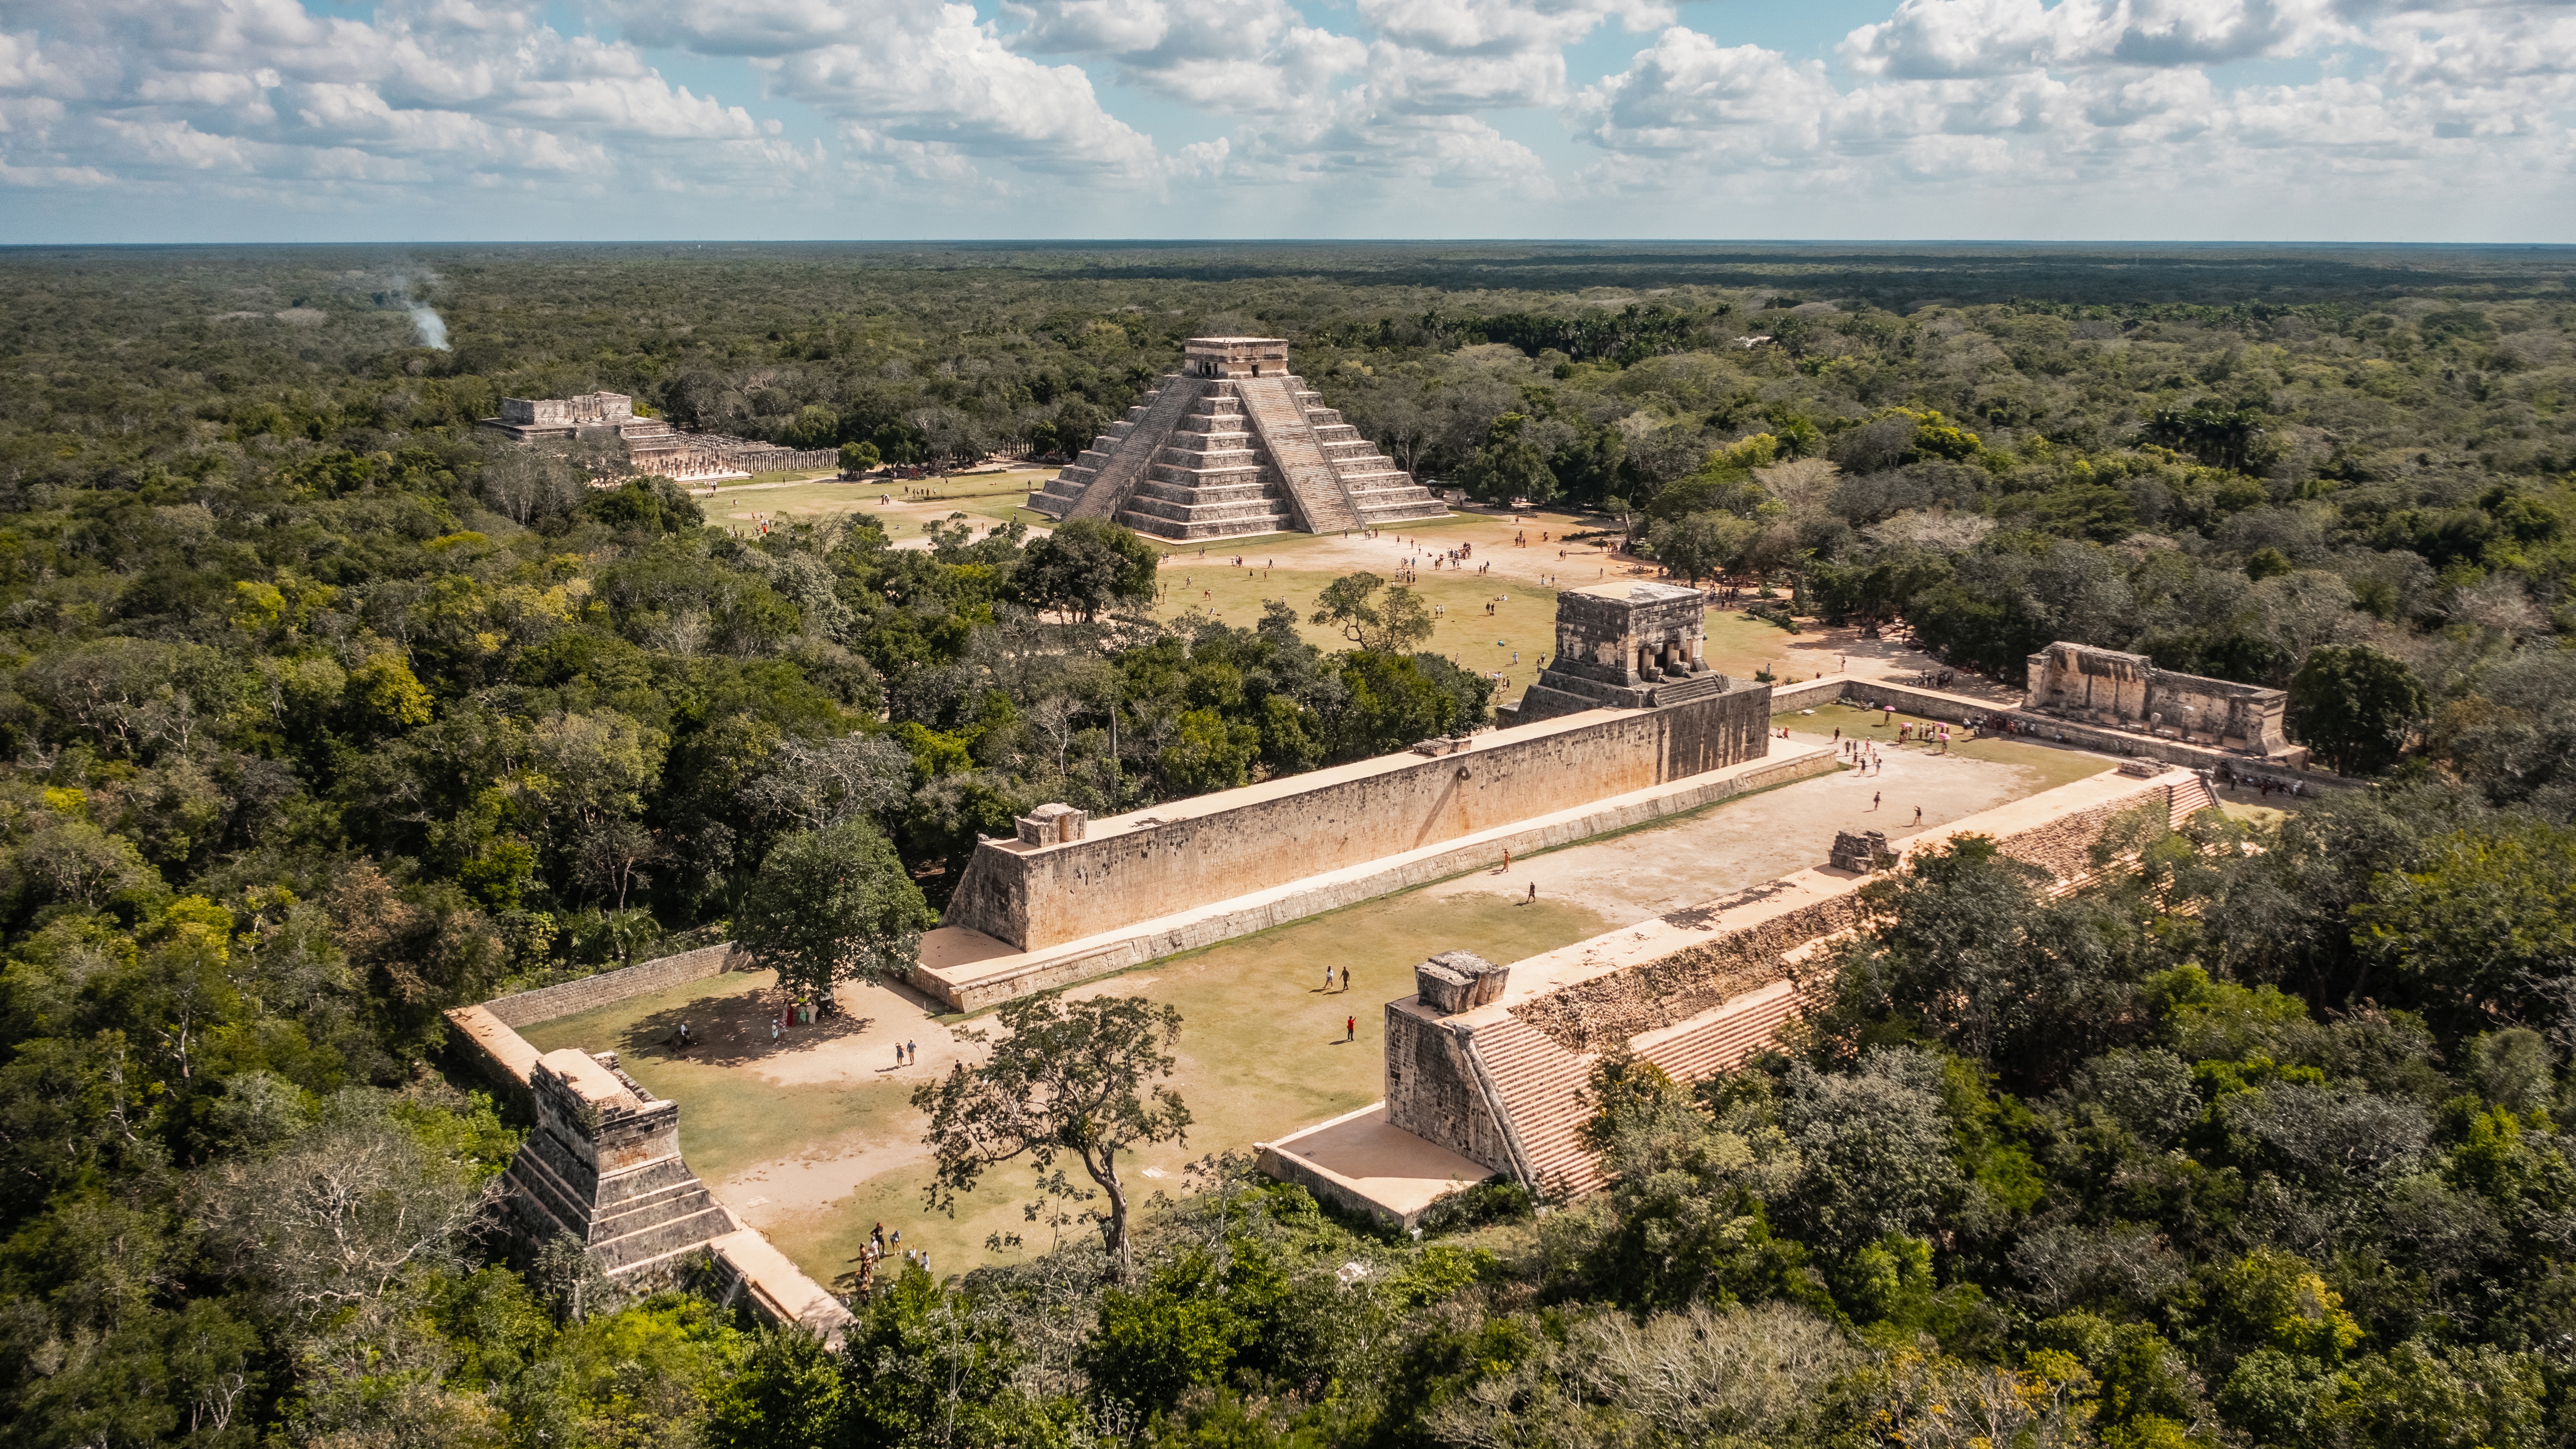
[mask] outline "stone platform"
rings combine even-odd
[[[1493,1178],[1492,1169],[1387,1124],[1383,1101],[1305,1129],[1274,1143],[1256,1144],[1261,1169],[1273,1177],[1302,1185],[1314,1196],[1349,1211],[1372,1215],[1400,1229],[1412,1229],[1438,1198]]]

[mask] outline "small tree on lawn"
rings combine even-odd
[[[1132,997],[1108,997],[1068,1003],[1052,995],[1024,998],[1002,1006],[997,1014],[1005,1031],[981,1066],[953,1065],[943,1079],[916,1089],[911,1103],[931,1117],[926,1140],[936,1159],[937,1173],[926,1195],[930,1208],[953,1213],[957,1194],[972,1190],[986,1169],[1025,1156],[1035,1168],[1041,1197],[1106,1205],[1084,1212],[1099,1225],[1114,1276],[1122,1283],[1130,1277],[1129,1199],[1118,1165],[1121,1154],[1145,1144],[1183,1141],[1192,1116],[1176,1092],[1156,1082],[1171,1075],[1176,1064],[1167,1049],[1176,1041],[1182,1019],[1175,1008]],[[1086,1188],[1070,1179],[1059,1159],[1076,1160],[1095,1186]],[[960,1032],[965,1042],[984,1043],[990,1033]]]
[[[936,919],[889,842],[866,819],[853,817],[819,831],[795,831],[781,838],[768,854],[733,920],[733,938],[762,967],[777,970],[782,988],[826,994],[837,981],[875,978],[909,969],[916,963],[920,936]]]

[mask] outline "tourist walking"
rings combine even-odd
[[[1879,810],[1882,797],[1880,793],[1874,792],[1873,796],[1872,809],[1874,811]]]
[[[917,1044],[907,1040],[905,1050],[910,1064],[918,1065],[917,1050]]]
[[[1354,1015],[1346,1017],[1346,1042],[1355,1041],[1356,1025],[1356,1019]]]

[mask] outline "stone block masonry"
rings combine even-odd
[[[674,1274],[682,1257],[739,1226],[681,1159],[677,1140],[678,1104],[654,1098],[607,1059],[568,1049],[544,1054],[532,1073],[536,1125],[504,1176],[524,1240],[532,1249],[560,1236],[571,1236],[611,1278],[652,1282]]]
[[[1054,844],[989,839],[979,843],[943,920],[1032,952],[1297,881],[1763,757],[1770,696],[1766,687],[1740,683],[1670,709],[1592,712],[1476,735],[1467,751],[1428,758],[1408,751],[1091,822],[1085,839]]]
[[[1316,533],[1342,531],[1358,527],[1362,523],[1307,419],[1303,401],[1289,378],[1263,378],[1233,383],[1271,467],[1281,476],[1301,529]]]
[[[925,938],[922,964],[907,981],[957,1011],[977,1011],[1035,991],[1048,990],[1252,934],[1489,866],[1505,851],[1516,859],[1690,812],[1730,799],[1841,769],[1830,749],[1776,746],[1763,758],[1436,845],[1219,902],[1212,906],[1043,950],[999,955],[971,947],[983,938],[971,931],[944,927]],[[941,947],[952,940],[967,948],[955,957]]]
[[[1460,1155],[1554,1196],[1576,1196],[1598,1185],[1597,1167],[1580,1142],[1589,1069],[1605,1051],[1630,1050],[1685,1082],[1731,1068],[1766,1041],[1829,976],[1829,945],[1865,923],[1859,894],[1870,876],[1831,867],[1802,872],[1514,964],[1500,1000],[1471,1006],[1457,992],[1421,993],[1387,1007],[1385,1122],[1441,1153]],[[2198,775],[2169,769],[2143,781],[2112,771],[1918,835],[1897,848],[1907,854],[1971,833],[1995,838],[2005,854],[2046,871],[2051,895],[2071,892],[2096,876],[2093,852],[2113,820],[2145,807],[2176,823],[2216,803]]]
[[[480,1008],[505,1025],[517,1027],[573,1014],[731,970],[749,969],[750,957],[727,942],[539,989],[493,998]]]
[[[1144,534],[1175,541],[1240,537],[1295,528],[1321,533],[1447,514],[1445,507],[1394,465],[1287,370],[1287,342],[1273,338],[1193,338],[1186,341],[1183,371],[1163,376],[1155,390],[1028,500],[1029,508],[1053,518],[1106,518]]]

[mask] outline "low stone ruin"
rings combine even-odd
[[[539,1057],[529,1079],[537,1123],[504,1176],[526,1242],[533,1247],[569,1234],[611,1280],[653,1284],[685,1265],[702,1245],[739,1227],[682,1159],[678,1143],[678,1103],[657,1099],[615,1066],[615,1057],[562,1048]]]
[[[1705,598],[1698,590],[1664,582],[1619,581],[1564,591],[1558,597],[1555,654],[1520,703],[1516,719],[1526,722],[1593,709],[1664,707],[1730,688],[1728,677],[1712,671],[1705,659]]]
[[[1050,845],[1083,840],[1086,836],[1088,815],[1086,811],[1060,803],[1048,803],[1036,807],[1027,816],[1015,818],[1016,837],[1020,843],[1031,845]]]
[[[1451,1015],[1500,1000],[1508,981],[1511,968],[1487,961],[1471,952],[1456,949],[1430,958],[1415,967],[1418,996],[1423,1004],[1444,1015]]]
[[[665,420],[636,415],[631,396],[603,391],[557,399],[504,398],[498,416],[480,420],[477,426],[523,443],[615,436],[627,445],[631,473],[685,480],[752,476],[760,472],[798,471],[836,466],[839,454],[833,449],[798,450],[722,434],[683,434]]]
[[[2029,691],[2023,710],[2059,719],[2293,765],[2304,764],[2307,750],[2289,741],[2284,731],[2285,691],[2159,669],[2148,656],[2059,641],[2027,659]]]
[[[1833,868],[1867,874],[1894,862],[1885,833],[1877,831],[1855,832],[1838,831],[1829,855],[1829,865]]]

